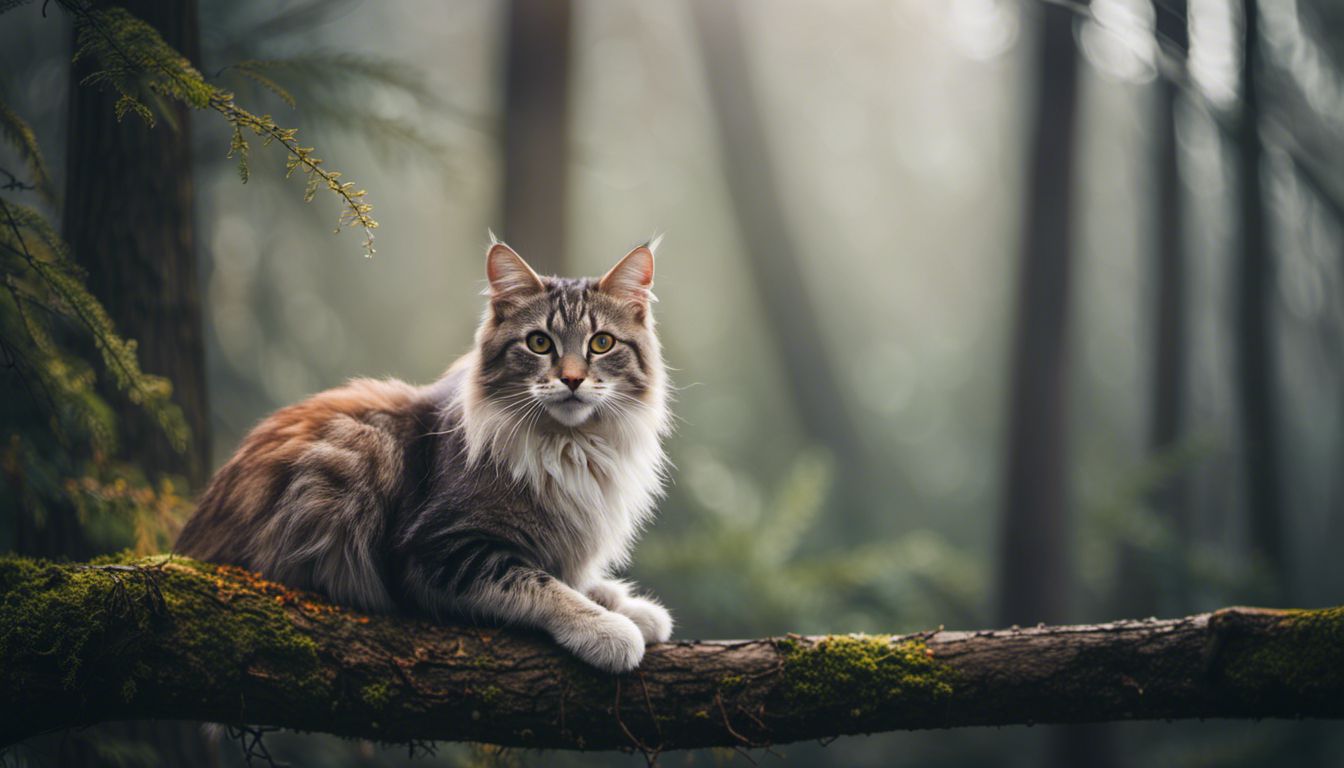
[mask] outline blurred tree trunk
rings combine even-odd
[[[1177,59],[1172,67],[1164,67],[1156,81],[1152,128],[1156,146],[1153,158],[1157,189],[1154,212],[1153,308],[1149,446],[1150,456],[1154,458],[1178,446],[1184,426],[1183,397],[1187,365],[1187,261],[1183,238],[1184,201],[1179,166],[1177,131],[1178,87],[1174,78],[1180,75],[1189,45],[1186,0],[1153,0],[1157,38],[1168,56]],[[1117,607],[1125,615],[1147,616],[1162,610],[1183,609],[1189,604],[1184,561],[1165,565],[1127,543],[1122,548]],[[1185,479],[1179,470],[1154,490],[1149,500],[1156,514],[1173,528],[1180,557],[1185,558],[1189,550],[1190,529]],[[1167,590],[1166,605],[1158,598]]]
[[[1071,12],[1059,7],[1044,7],[1036,63],[1037,87],[1018,268],[1010,398],[1008,402],[1006,456],[1000,544],[1000,620],[1007,625],[1062,621],[1067,613],[1068,592],[1066,447],[1067,335],[1071,249],[1071,180],[1074,149],[1078,68],[1073,45]]]
[[[176,452],[152,420],[133,407],[122,407],[118,417],[123,454],[153,476],[158,473],[182,475],[193,488],[203,484],[208,472],[209,433],[201,306],[194,235],[189,109],[181,105],[173,106],[172,123],[161,118],[152,129],[133,116],[119,121],[114,115],[115,91],[81,86],[95,64],[82,60],[72,67],[68,124],[67,173],[63,230],[75,258],[88,273],[88,288],[102,302],[121,334],[137,341],[141,364],[147,372],[169,377],[192,434],[187,452]],[[199,61],[199,35],[196,0],[126,0],[118,3],[156,28],[167,42],[194,62]],[[109,402],[126,404],[126,396],[106,386]]]
[[[785,386],[791,394],[795,413],[808,437],[830,449],[839,466],[836,487],[850,500],[863,480],[861,435],[841,385],[807,287],[800,254],[779,191],[780,183],[769,151],[770,137],[760,108],[745,50],[747,45],[739,4],[717,0],[693,0],[690,6],[700,47],[717,134],[720,159],[733,211],[751,271],[751,282],[764,313]],[[859,513],[859,504],[840,504],[847,523],[859,528],[868,524]]]
[[[1079,68],[1073,39],[1073,10],[1046,5],[1037,10],[1041,20],[1035,64],[1035,97],[1018,271],[1000,539],[999,618],[1005,624],[1060,623],[1067,617],[1070,594],[1067,427],[1068,399],[1068,334],[1073,212],[1071,186],[1075,142]],[[1104,766],[1114,764],[1106,727],[1097,725],[1063,727],[1050,732],[1049,763],[1058,766]]]
[[[561,274],[565,269],[568,172],[570,157],[570,89],[572,8],[569,0],[509,0],[507,15],[503,146],[502,235],[541,274]]]
[[[1260,50],[1258,8],[1255,0],[1243,0],[1242,107],[1239,142],[1240,198],[1241,235],[1237,261],[1236,309],[1237,339],[1237,381],[1253,553],[1268,568],[1273,594],[1280,594],[1286,588],[1280,502],[1275,379],[1276,370],[1271,302],[1274,289],[1274,272],[1267,241],[1261,179],[1260,106],[1259,82]]]
[[[189,109],[174,103],[170,120],[161,118],[152,129],[133,116],[119,121],[114,112],[115,92],[81,85],[95,63],[83,60],[72,65],[68,122],[67,170],[63,229],[75,258],[87,272],[89,290],[101,301],[121,334],[136,340],[143,369],[169,378],[192,433],[187,451],[176,452],[155,424],[135,407],[120,407],[117,421],[122,455],[142,468],[151,478],[161,473],[183,476],[194,489],[203,485],[208,473],[209,431],[202,314],[194,235],[194,203]],[[195,724],[164,721],[115,723],[79,734],[54,736],[58,765],[102,765],[108,758],[99,749],[113,743],[149,745],[163,765],[211,765],[217,760]],[[199,65],[199,30],[197,0],[121,0],[117,4],[156,28],[168,44]],[[109,403],[126,405],[125,395],[105,386]],[[82,552],[65,551],[65,555],[85,556]]]

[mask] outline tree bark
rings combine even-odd
[[[115,111],[116,91],[85,86],[82,82],[96,66],[92,60],[78,60],[71,67],[63,230],[76,261],[86,270],[88,289],[99,299],[120,333],[136,341],[143,370],[168,378],[192,435],[185,451],[174,449],[157,424],[111,385],[101,386],[102,393],[118,411],[118,437],[123,453],[152,478],[161,474],[181,476],[192,489],[203,485],[208,475],[210,442],[202,310],[194,227],[194,194],[189,107],[175,102],[153,128],[134,116],[118,121]],[[60,765],[101,765],[106,759],[91,744],[100,737],[149,745],[164,765],[209,765],[216,762],[198,727],[184,723],[121,723],[83,740],[51,745]],[[196,64],[200,63],[200,34],[197,0],[110,0],[154,27],[168,44]],[[80,558],[94,554],[77,521],[51,554]]]
[[[133,115],[119,121],[115,114],[116,91],[80,85],[96,64],[82,60],[72,66],[68,126],[67,172],[63,229],[75,259],[87,272],[87,286],[105,307],[120,333],[137,341],[143,370],[169,378],[192,433],[187,452],[177,452],[154,423],[111,387],[103,388],[111,403],[120,404],[119,439],[135,462],[148,472],[182,475],[193,488],[202,485],[207,477],[209,436],[201,304],[194,236],[190,124],[189,109],[181,103],[172,107],[172,123],[162,119],[152,128]],[[122,0],[118,4],[154,27],[167,43],[199,64],[199,33],[196,0]]]
[[[1344,608],[1303,611],[1235,608],[1173,620],[967,632],[940,631],[906,636],[791,636],[743,641],[677,642],[652,646],[639,670],[619,677],[601,674],[573,659],[542,636],[515,630],[438,626],[412,620],[356,614],[234,568],[163,557],[126,564],[59,565],[10,556],[0,560],[0,746],[51,731],[114,719],[186,719],[274,726],[386,741],[466,740],[535,748],[660,750],[717,746],[747,747],[878,731],[994,725],[1189,718],[1344,717]]]
[[[541,274],[561,274],[565,267],[568,172],[570,160],[570,79],[572,10],[570,0],[510,0],[507,15],[503,143],[502,236]]]

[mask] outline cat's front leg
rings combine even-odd
[[[612,579],[598,579],[584,591],[592,600],[606,608],[626,616],[638,626],[646,643],[665,642],[670,639],[673,627],[673,620],[668,611],[654,599],[636,596],[631,593],[632,585],[628,582]]]
[[[512,625],[541,629],[551,635],[556,642],[587,663],[608,672],[623,673],[635,668],[644,656],[645,644],[642,630],[631,617],[608,609],[516,555],[512,546],[487,539],[466,539],[449,546],[442,562],[427,575],[440,589],[425,592],[432,602],[440,602],[452,612],[491,618]]]

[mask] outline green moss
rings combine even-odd
[[[381,709],[389,702],[391,695],[391,687],[384,681],[378,681],[369,684],[360,689],[360,693],[361,699],[366,703],[376,709]]]
[[[1248,642],[1246,637],[1232,636],[1224,653],[1225,662],[1224,673],[1234,683],[1256,689],[1283,687],[1292,690],[1337,690],[1344,685],[1344,606],[1326,609],[1285,611],[1282,618],[1270,633],[1258,634]]]
[[[745,682],[745,678],[739,675],[727,675],[720,678],[719,683],[720,688],[726,690],[731,690],[742,686]]]
[[[494,685],[490,685],[478,690],[477,694],[480,700],[487,705],[491,704],[498,700],[502,693],[501,689]]]
[[[105,623],[120,607],[109,596],[115,582],[102,572],[12,556],[0,557],[0,659],[12,662],[19,654],[38,657],[45,673],[54,666],[67,686],[74,687],[87,654],[98,650]],[[26,668],[18,663],[0,663],[0,680],[4,688],[11,690],[23,684]],[[119,618],[131,631],[143,631],[149,618],[132,612]]]
[[[954,692],[955,673],[950,667],[934,659],[922,640],[902,640],[889,636],[848,635],[827,637],[812,643],[789,638],[776,642],[782,657],[785,695],[790,702],[814,707],[819,702],[845,702],[852,716],[857,717],[892,704],[924,703],[945,699]]]
[[[0,689],[17,690],[24,685],[25,675],[58,673],[69,688],[92,683],[121,691],[128,699],[152,673],[142,658],[169,651],[172,657],[194,666],[193,672],[221,688],[243,674],[260,672],[287,681],[297,694],[311,697],[311,702],[330,701],[331,682],[322,670],[315,641],[296,630],[289,608],[295,595],[236,569],[207,565],[180,558],[134,558],[124,555],[100,559],[99,567],[57,564],[13,556],[0,556]],[[158,584],[164,603],[157,607],[145,578]],[[147,572],[108,569],[129,564]],[[221,613],[220,603],[228,604],[228,613]]]

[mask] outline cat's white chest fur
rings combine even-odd
[[[597,432],[574,431],[560,432],[532,432],[517,440],[508,459],[515,479],[528,483],[545,509],[558,516],[572,538],[565,567],[576,577],[605,575],[627,564],[634,537],[650,516],[661,485],[662,452],[655,432],[619,441]]]
[[[652,515],[654,504],[662,491],[665,461],[660,438],[665,413],[660,405],[631,413],[623,424],[598,424],[576,429],[550,429],[531,425],[520,429],[503,413],[478,400],[467,399],[465,416],[468,450],[472,460],[491,454],[516,481],[528,485],[545,511],[555,516],[564,540],[546,543],[558,567],[557,577],[578,587],[593,579],[604,577],[627,565],[635,536]]]

